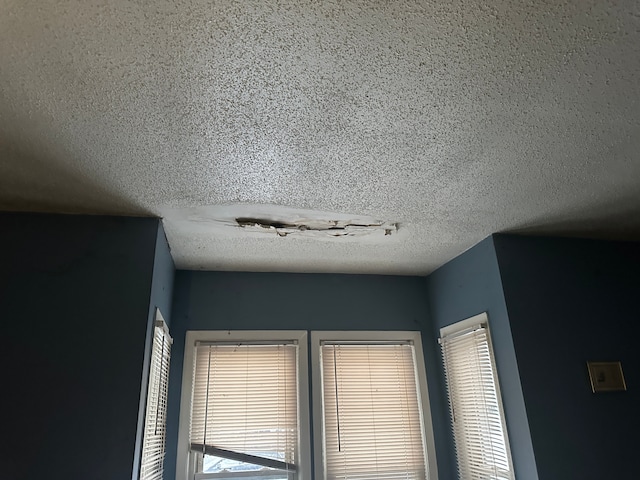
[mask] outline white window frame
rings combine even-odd
[[[480,326],[485,329],[494,382],[495,393],[501,420],[504,441],[511,479],[515,478],[514,468],[508,434],[505,415],[500,388],[500,383],[495,358],[489,325],[488,313],[484,312],[477,315],[444,327],[440,329],[440,336],[439,343],[442,345],[443,338]],[[453,418],[452,407],[449,389],[451,388],[447,380],[447,392],[450,409],[450,419],[455,440],[455,430],[453,426]],[[458,454],[456,445],[456,460],[459,462]],[[444,369],[446,375],[446,365],[442,365]],[[458,464],[458,473],[460,470],[460,465]]]
[[[298,346],[297,368],[298,372],[298,406],[299,428],[298,450],[300,462],[298,474],[298,480],[311,480],[311,466],[309,408],[308,351],[307,331],[295,330],[249,330],[245,331],[235,330],[209,330],[205,331],[187,331],[185,341],[185,349],[182,382],[181,399],[176,466],[176,480],[194,480],[194,469],[193,460],[195,456],[189,454],[189,435],[193,382],[196,342],[248,342],[257,341],[272,342],[295,341]]]
[[[425,457],[427,465],[427,479],[432,480],[438,480],[438,474],[435,451],[435,446],[431,413],[426,376],[426,372],[420,332],[416,331],[311,331],[311,338],[312,378],[313,392],[314,457],[315,461],[315,479],[320,480],[325,478],[324,465],[324,431],[322,377],[320,361],[320,351],[322,342],[326,341],[363,342],[411,342],[414,348],[417,387],[423,422],[423,431],[425,447]]]

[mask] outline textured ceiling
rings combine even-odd
[[[640,231],[640,4],[636,1],[356,1],[132,1],[0,0],[0,209],[162,216],[178,268],[205,269],[425,274],[493,232],[508,231],[639,239]],[[269,223],[316,219],[387,223],[398,227],[391,235],[326,236],[307,231],[281,236],[275,229],[234,225],[235,213]]]

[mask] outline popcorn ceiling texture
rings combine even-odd
[[[196,269],[425,274],[493,232],[512,231],[640,239],[640,4],[635,1],[367,1],[113,1],[109,2],[0,0],[0,209],[163,216],[177,267]],[[299,236],[259,238],[240,228],[212,232],[190,220],[191,211],[244,204],[293,208],[375,218],[400,224],[398,234],[375,242],[320,241]]]

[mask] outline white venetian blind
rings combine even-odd
[[[459,474],[459,479],[484,479],[509,480],[514,479],[502,410],[498,394],[493,357],[485,325],[481,324],[441,337],[441,343],[448,389]]]
[[[264,345],[254,344],[197,344],[196,349],[190,437],[191,448],[199,452],[200,446],[204,452],[208,446],[223,451],[219,456],[225,456],[226,451],[279,461],[289,465],[298,464],[297,349],[295,344]]]
[[[325,476],[327,480],[340,479],[386,480],[395,479],[426,479],[427,475],[423,437],[422,418],[417,390],[413,347],[409,344],[340,344],[325,342],[321,350],[325,432]]]
[[[165,323],[161,320],[156,320],[151,356],[144,433],[140,475],[140,480],[162,480],[166,438],[166,419],[168,384],[170,357],[172,340],[168,333]]]

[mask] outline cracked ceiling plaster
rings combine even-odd
[[[117,1],[109,2],[0,0],[0,209],[162,216],[177,267],[195,269],[425,274],[493,232],[508,231],[640,239],[640,3],[633,1],[371,1]],[[236,227],[221,231],[218,224],[233,209],[241,209],[251,218],[272,219],[287,211],[327,213],[326,221],[364,217],[400,225],[396,235],[328,240],[299,235],[267,236]],[[193,218],[208,218],[213,227]]]

